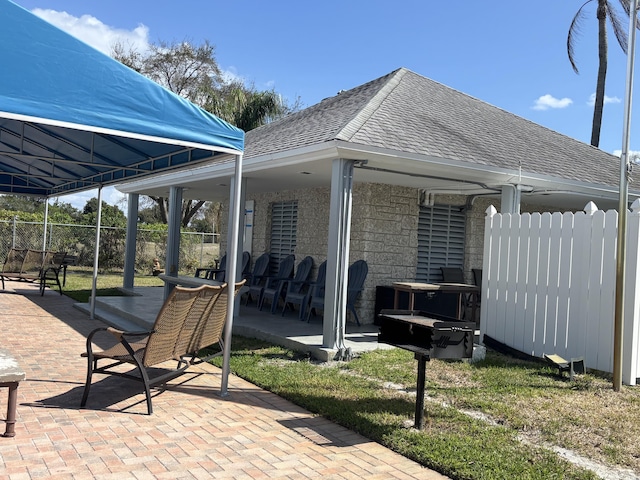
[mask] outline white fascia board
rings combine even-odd
[[[219,162],[197,166],[174,172],[155,176],[151,178],[136,180],[116,185],[116,189],[123,193],[135,193],[143,189],[159,188],[186,183],[195,178],[202,180],[214,179],[234,175],[235,169],[233,162]],[[324,144],[249,158],[243,157],[243,174],[262,171],[277,167],[295,165],[317,160],[336,158],[337,150],[332,141]]]

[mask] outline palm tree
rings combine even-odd
[[[627,34],[624,23],[619,12],[614,7],[613,3],[609,0],[587,0],[580,8],[572,20],[567,39],[567,51],[573,70],[579,73],[574,56],[574,45],[581,23],[585,17],[585,6],[596,1],[597,5],[596,15],[598,22],[598,48],[599,64],[597,78],[591,140],[591,145],[598,147],[599,143],[605,95],[605,84],[606,80],[608,47],[607,38],[607,18],[608,18],[618,42],[624,53],[627,54]],[[631,6],[631,0],[619,0],[622,7],[628,18]]]
[[[242,82],[235,80],[222,85],[216,89],[208,90],[207,100],[202,105],[204,109],[225,120],[246,132],[263,125],[273,120],[284,116],[298,109],[297,103],[292,106],[284,102],[279,94],[273,90],[259,91],[252,86],[246,86]]]

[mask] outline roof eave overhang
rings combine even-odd
[[[272,168],[289,166],[317,160],[336,158],[337,148],[328,141],[326,144],[321,144],[248,158],[243,158],[243,174],[250,174]],[[177,172],[170,175],[158,175],[152,178],[135,180],[117,185],[116,188],[123,193],[139,193],[148,189],[161,188],[173,185],[186,185],[193,179],[216,178],[225,177],[234,174],[234,166],[226,163],[215,163],[181,172]]]
[[[490,183],[485,182],[488,189],[496,189],[503,185],[519,185],[533,189],[540,193],[551,192],[582,195],[613,200],[618,197],[618,188],[607,185],[598,184],[481,164],[476,164],[464,161],[365,145],[339,140],[334,140],[313,145],[245,158],[243,162],[243,174],[247,175],[274,168],[288,167],[316,161],[328,161],[339,158],[346,158],[356,160],[367,160],[361,168],[374,169],[379,166],[395,169],[403,168],[417,170],[437,167],[454,170],[456,174],[451,176],[451,182],[465,178],[491,178]],[[156,176],[152,178],[135,180],[117,185],[117,189],[124,193],[142,193],[147,190],[175,185],[187,186],[190,180],[208,178],[214,179],[233,175],[233,165],[225,164],[211,164],[181,172]],[[630,191],[631,197],[640,197],[640,191]]]

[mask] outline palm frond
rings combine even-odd
[[[577,37],[579,37],[582,23],[584,20],[586,15],[584,9],[585,6],[595,0],[587,0],[578,10],[573,18],[568,32],[567,41],[567,51],[570,63],[575,73],[580,74],[575,60],[575,49],[574,47]]]
[[[605,9],[618,43],[625,54],[627,53],[628,39],[626,24],[621,15],[611,2],[605,0]],[[623,8],[628,15],[630,9],[629,5],[629,1],[620,0],[620,2],[623,6]],[[624,6],[626,3],[626,9]]]

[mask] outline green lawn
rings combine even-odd
[[[88,302],[91,294],[92,282],[92,271],[88,269],[79,269],[75,267],[67,271],[66,284],[63,288],[63,293],[80,302],[84,303]],[[123,281],[122,273],[102,272],[97,276],[97,296],[112,296],[123,295],[117,287],[122,287]],[[157,277],[150,275],[137,275],[134,281],[134,286],[163,286],[164,282]]]

